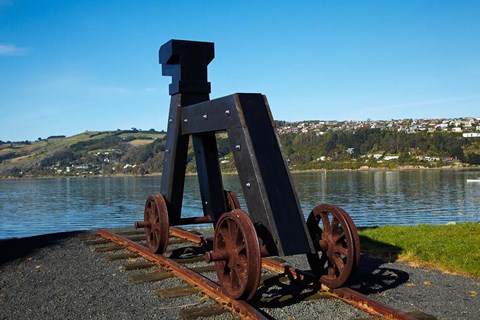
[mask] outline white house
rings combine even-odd
[[[397,155],[386,155],[384,158],[384,160],[388,161],[391,160],[395,160],[399,159],[399,156]]]
[[[465,138],[478,138],[480,137],[480,133],[464,133],[461,135]]]

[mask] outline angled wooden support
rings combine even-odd
[[[219,132],[223,131],[227,132],[230,145],[238,172],[249,214],[254,223],[258,235],[267,246],[268,254],[273,255],[289,255],[314,252],[297,196],[293,188],[291,179],[286,162],[280,149],[280,145],[266,97],[260,94],[248,94],[239,93],[182,108],[182,134],[191,134]]]
[[[215,136],[216,132],[227,132],[231,148],[240,179],[250,218],[253,222],[257,233],[269,255],[289,255],[315,252],[303,216],[280,145],[266,97],[261,94],[249,94],[239,93],[213,100],[209,100],[210,84],[207,80],[207,67],[214,57],[213,43],[172,40],[162,46],[160,50],[160,61],[163,73],[172,77],[170,88],[171,99],[161,192],[166,199],[171,226],[182,224],[181,213],[189,138],[192,137],[204,216],[208,217],[214,224],[227,209],[218,157],[218,153]]]

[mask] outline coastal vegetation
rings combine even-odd
[[[412,131],[411,126],[404,130],[390,124],[382,127],[377,123],[368,126],[364,124],[356,125],[342,123],[326,124],[319,122],[294,123],[282,121],[277,121],[277,129],[285,157],[291,170],[296,171],[330,169],[417,168],[459,167],[480,165],[480,137],[467,137],[461,132],[450,130],[422,130]],[[0,177],[82,176],[132,174],[143,174],[161,173],[165,146],[165,132],[159,132],[152,129],[146,131],[133,128],[129,130],[101,131],[89,131],[69,137],[61,135],[52,135],[47,138],[20,142],[0,141]],[[220,132],[217,136],[219,162],[223,172],[232,172],[236,170],[227,135]],[[193,174],[196,170],[193,149],[190,144],[187,162],[187,171]]]
[[[461,223],[463,224],[444,225],[438,226],[430,225],[408,226],[386,226],[370,228],[366,228],[359,230],[363,252],[380,255],[384,258],[395,260],[399,259],[408,261],[417,264],[429,266],[443,271],[467,275],[480,278],[480,244],[480,223]]]

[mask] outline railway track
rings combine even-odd
[[[187,285],[155,290],[154,293],[161,298],[177,297],[195,294],[201,292],[215,303],[199,306],[184,306],[178,316],[184,319],[195,319],[199,317],[207,317],[229,312],[243,319],[273,319],[271,315],[262,310],[262,306],[268,305],[270,301],[284,302],[290,299],[292,303],[305,300],[312,301],[324,299],[337,299],[375,317],[393,319],[416,319],[415,317],[385,305],[349,288],[344,287],[336,289],[331,289],[319,283],[313,275],[288,265],[283,261],[270,258],[262,258],[262,282],[264,287],[274,286],[281,287],[280,292],[273,297],[261,296],[248,302],[241,300],[233,300],[223,293],[221,286],[215,282],[216,278],[213,263],[207,265],[204,261],[204,253],[211,247],[211,240],[200,234],[178,228],[170,227],[169,249],[165,255],[152,254],[143,243],[145,237],[142,231],[133,230],[116,233],[105,229],[99,229],[97,236],[85,240],[86,244],[92,246],[94,251],[105,253],[108,260],[127,260],[120,268],[126,271],[143,269],[148,270],[129,277],[132,283],[139,283],[161,281],[173,277],[181,278]],[[283,288],[295,286],[298,297],[290,291]],[[296,316],[291,314],[292,320]]]

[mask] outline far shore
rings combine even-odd
[[[289,168],[290,173],[294,174],[309,173],[344,172],[354,171],[363,172],[384,172],[407,171],[437,170],[452,171],[480,171],[480,165],[456,166],[428,167],[409,165],[401,166],[396,168],[378,167],[363,167],[356,169],[310,169],[300,170],[292,168]],[[129,174],[123,173],[107,175],[77,175],[73,176],[63,175],[41,176],[11,177],[0,177],[0,179],[41,179],[64,178],[90,178],[113,177],[128,177],[151,176],[161,176],[161,172],[153,172],[145,175],[135,174]],[[222,172],[222,175],[238,175],[237,171],[229,171],[227,172]],[[185,176],[196,176],[198,173],[187,172]]]
[[[312,169],[300,170],[290,169],[290,173],[298,173],[313,172],[311,173],[320,172],[331,172],[354,171],[412,171],[431,170],[462,171],[475,170],[480,170],[480,165],[458,166],[452,166],[432,167],[434,168],[428,167],[409,165],[404,166],[400,166],[396,168],[378,167],[363,167],[356,169]]]

